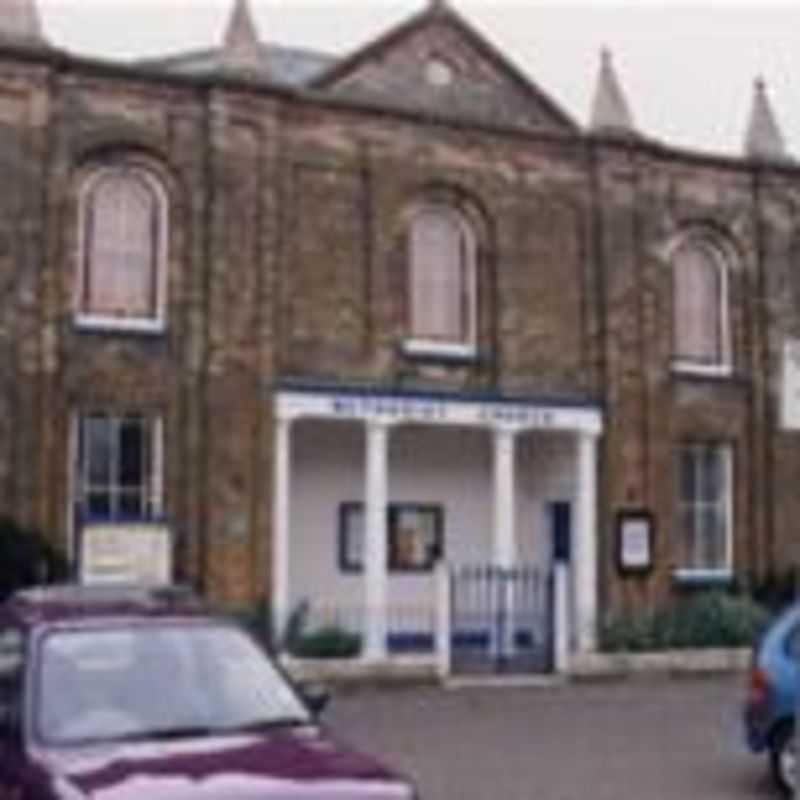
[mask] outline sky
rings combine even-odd
[[[800,159],[800,1],[776,3],[735,0],[708,0],[704,3],[664,0],[450,0],[457,10],[581,124],[587,123],[602,47],[609,47],[638,128],[647,135],[678,146],[727,154],[740,154],[756,77],[762,76],[791,154]],[[219,43],[234,0],[38,0],[46,34],[53,44],[74,52],[110,59],[128,59],[206,48]],[[428,0],[250,0],[262,39],[339,54],[347,54],[424,7]]]

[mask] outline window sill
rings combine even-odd
[[[157,336],[166,333],[166,324],[163,320],[141,319],[122,320],[108,317],[78,316],[75,319],[75,326],[78,331],[130,334],[140,334]]]
[[[450,343],[420,340],[407,340],[402,343],[402,352],[405,356],[422,360],[431,360],[461,363],[474,362],[478,357],[478,352],[474,345],[458,343]]]
[[[724,586],[732,584],[735,579],[733,571],[729,569],[702,569],[678,568],[673,570],[672,575],[674,582],[683,586]]]
[[[722,364],[708,365],[689,362],[678,359],[672,360],[672,372],[677,375],[681,376],[716,379],[724,379],[733,377],[733,370],[731,364]]]

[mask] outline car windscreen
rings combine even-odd
[[[41,640],[34,720],[36,736],[45,744],[59,746],[116,740],[140,740],[199,735],[218,735],[273,726],[309,723],[308,711],[277,669],[251,639],[235,626],[194,623],[183,624],[151,623],[125,626],[62,630],[49,633]]]

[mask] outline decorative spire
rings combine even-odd
[[[235,4],[226,30],[223,49],[223,58],[225,66],[236,69],[251,69],[259,67],[259,38],[248,0],[235,0]]]
[[[601,53],[601,64],[592,107],[590,127],[593,132],[613,132],[629,134],[635,134],[636,130],[628,104],[615,71],[610,51],[604,48]]]
[[[0,13],[0,38],[38,44],[45,44],[38,8],[35,0],[1,0],[3,7]]]
[[[746,133],[744,147],[746,156],[754,159],[779,161],[786,160],[787,156],[784,139],[767,94],[765,82],[762,78],[756,78],[753,101]]]

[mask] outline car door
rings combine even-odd
[[[24,786],[26,769],[20,729],[21,721],[23,675],[24,669],[24,638],[21,631],[14,626],[0,622],[0,800],[29,800]]]

